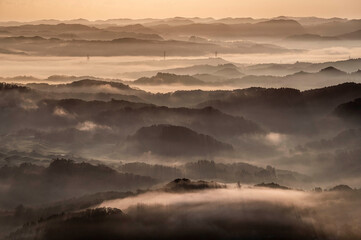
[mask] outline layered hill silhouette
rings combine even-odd
[[[319,239],[360,240],[360,217],[361,145],[361,76],[360,41],[361,19],[278,16],[273,18],[213,18],[187,17],[92,20],[82,19],[61,20],[49,19],[26,22],[14,21],[0,22],[0,58],[2,73],[0,91],[0,239],[77,239],[264,239],[296,240]]]
[[[334,21],[313,25],[311,25],[305,28],[310,33],[317,34],[325,36],[335,36],[345,34],[352,32],[357,31],[361,29],[361,20],[357,19],[353,19],[355,20],[343,21]]]
[[[231,64],[226,64],[227,65],[212,66],[194,66],[186,68],[164,70],[171,72],[187,72],[190,74],[198,71],[199,73],[192,75],[178,75],[170,73],[159,73],[152,77],[143,77],[133,81],[126,82],[127,84],[136,86],[140,85],[151,85],[155,86],[160,85],[171,85],[194,86],[231,86],[239,88],[256,87],[287,87],[301,89],[311,89],[319,87],[335,85],[346,82],[352,82],[361,83],[361,75],[356,72],[349,73],[340,70],[332,66],[325,67],[317,72],[309,72],[301,71],[284,76],[254,75],[248,75],[244,76],[237,67]],[[203,73],[207,68],[210,73],[213,68],[219,68],[215,72],[207,74]],[[134,73],[129,75],[135,76],[139,73]]]
[[[284,76],[257,76],[251,75],[240,78],[235,79],[225,80],[220,83],[227,85],[232,85],[242,87],[242,88],[247,87],[255,86],[264,87],[286,87],[295,88],[303,90],[329,86],[340,84],[346,82],[352,82],[361,83],[361,75],[357,74],[357,72],[351,73],[347,73],[336,68],[331,66],[324,68],[317,72],[313,73],[301,71],[296,73]]]
[[[119,32],[127,32],[136,33],[151,34],[155,34],[156,32],[150,28],[138,23],[138,24],[125,25],[119,26],[114,26],[106,28],[107,30]]]
[[[214,52],[214,48],[226,54],[229,53],[237,54],[248,53],[280,53],[293,52],[296,50],[291,50],[281,47],[269,44],[265,44],[236,42],[227,44],[219,43],[200,43],[176,40],[153,40],[130,37],[121,37],[110,40],[86,40],[82,39],[76,40],[72,39],[68,40],[57,38],[46,38],[38,36],[24,37],[26,36],[16,36],[0,38],[0,42],[3,49],[26,53],[30,55],[65,56],[80,56],[84,57],[88,55],[93,56],[163,56],[165,49],[167,49],[170,56],[203,56]]]
[[[0,175],[1,181],[9,186],[7,189],[1,189],[2,194],[0,198],[1,206],[14,207],[20,204],[42,204],[63,199],[79,196],[86,194],[114,190],[131,190],[149,187],[156,183],[154,179],[131,174],[124,174],[103,165],[94,165],[87,163],[75,163],[74,161],[62,159],[58,159],[51,162],[48,167],[43,167],[31,164],[25,163],[15,167],[9,167],[5,166],[0,169]]]
[[[330,112],[338,105],[344,102],[354,99],[361,94],[361,89],[360,84],[350,83],[346,83],[335,86],[318,89],[303,91],[292,89],[282,88],[276,89],[252,88],[240,90],[236,90],[232,93],[221,98],[210,100],[198,105],[200,107],[211,106],[231,114],[241,114],[249,119],[265,125],[270,128],[281,132],[287,128],[291,130],[302,129],[308,125],[307,128],[312,129],[311,125],[312,121],[317,119],[317,116],[321,116]],[[308,119],[306,122],[302,120],[304,117]],[[283,123],[287,121],[287,127]]]
[[[297,73],[304,73],[314,74],[331,67],[349,74],[347,78],[341,80],[346,81],[357,80],[356,74],[360,67],[361,59],[350,59],[345,60],[332,62],[315,63],[305,62],[297,62],[293,64],[281,64],[277,63],[263,64],[256,64],[244,66],[237,66],[231,63],[216,65],[195,65],[186,67],[163,69],[159,70],[158,72],[175,74],[178,75],[190,75],[206,83],[215,83],[232,84],[236,82],[235,80],[245,77],[244,81],[238,81],[239,84],[243,83],[246,84],[252,84],[252,82],[246,80],[255,76],[259,76],[263,79],[277,79],[280,85],[282,80],[282,79],[276,77],[288,77]],[[124,73],[124,76],[127,77],[136,79],[144,76],[149,77],[156,75],[158,71],[143,71],[139,72],[132,72]],[[320,78],[313,84],[316,87],[321,87],[321,85],[317,86],[315,85],[320,82]],[[307,82],[308,80],[305,76],[302,80]],[[325,83],[327,79],[323,79]]]
[[[63,84],[34,83],[29,83],[25,85],[30,88],[38,91],[38,93],[44,95],[43,98],[47,98],[47,94],[51,93],[52,97],[56,99],[76,98],[80,98],[86,100],[92,100],[96,99],[98,100],[109,101],[112,99],[116,99],[137,102],[147,102],[141,97],[149,95],[149,94],[141,90],[133,88],[119,81],[107,81],[99,80],[99,78],[88,78],[61,76],[50,76],[50,81],[61,82],[63,81],[76,80],[69,83]]]
[[[346,18],[332,17],[333,18],[310,17],[304,17],[282,16],[278,16],[270,19],[264,18],[240,17],[235,18],[233,17],[220,18],[218,19],[211,17],[204,18],[198,17],[187,18],[185,17],[173,17],[161,19],[154,18],[134,19],[123,18],[102,20],[94,20],[94,21],[82,18],[76,19],[66,20],[46,19],[38,20],[27,22],[15,21],[1,22],[0,25],[3,26],[9,26],[34,25],[45,24],[52,25],[56,25],[61,23],[70,24],[81,24],[101,27],[106,26],[112,25],[127,26],[137,25],[152,26],[161,24],[176,25],[188,25],[192,23],[217,23],[232,24],[251,23],[255,23],[264,22],[268,20],[293,20],[298,22],[304,26],[312,26],[329,23],[345,23],[353,21]]]
[[[31,89],[29,84],[25,93],[14,90],[3,90],[9,92],[4,94],[0,100],[4,110],[1,114],[4,124],[0,127],[0,132],[7,135],[1,140],[4,145],[10,145],[16,142],[21,146],[26,146],[31,138],[31,146],[42,151],[58,150],[84,156],[93,157],[104,155],[111,157],[120,157],[115,152],[119,150],[118,146],[128,135],[132,135],[140,128],[157,124],[167,124],[181,126],[192,129],[198,133],[211,136],[222,141],[248,135],[264,135],[265,131],[256,123],[243,118],[230,115],[210,107],[198,109],[194,108],[177,108],[163,107],[140,102],[132,102],[121,100],[100,101],[96,100],[87,101],[75,98],[56,100],[58,99],[45,99],[49,97],[55,98],[66,95],[80,97],[84,96],[78,92],[64,93],[64,89],[81,89],[85,92],[89,91],[89,84],[87,80],[68,85],[50,86],[47,92]],[[99,87],[98,82],[90,82],[90,86]],[[157,98],[160,96],[148,94],[150,99]],[[168,95],[164,95],[164,99],[168,99]],[[125,85],[118,85],[122,89]],[[12,87],[16,89],[17,85],[13,85]],[[54,89],[59,92],[54,93]]]
[[[40,112],[53,114],[57,109],[61,109],[70,115],[78,116],[80,121],[92,121],[97,124],[122,128],[126,126],[129,132],[137,129],[145,124],[149,125],[162,123],[169,124],[174,124],[189,127],[198,131],[220,137],[225,136],[235,136],[250,133],[262,132],[262,129],[256,124],[241,117],[236,117],[225,114],[218,110],[213,108],[194,109],[184,108],[173,108],[163,107],[147,104],[113,100],[108,102],[100,101],[86,101],[74,99],[66,99],[62,100],[48,100],[40,102],[39,107]]]
[[[131,153],[142,154],[149,152],[153,154],[165,156],[207,156],[232,151],[233,149],[231,145],[219,141],[207,135],[197,133],[187,128],[178,126],[166,125],[155,125],[148,127],[144,127],[140,129],[133,135],[129,137],[126,142],[126,151]]]
[[[191,36],[194,35],[205,37],[217,38],[224,39],[233,39],[241,37],[253,37],[257,36],[270,37],[281,37],[304,32],[304,28],[296,21],[292,20],[285,20],[268,20],[255,23],[240,23],[236,24],[214,23],[196,23],[185,25],[176,26],[164,25],[153,26],[152,28],[159,32],[166,32],[169,34],[186,34]]]
[[[332,111],[339,105],[360,97],[360,89],[359,84],[351,83],[347,83],[329,87],[304,91],[293,89],[276,89],[256,88],[228,91],[177,91],[173,93],[161,94],[151,94],[138,90],[125,90],[127,94],[132,93],[146,101],[156,104],[175,106],[197,106],[204,109],[194,109],[167,107],[159,107],[151,104],[112,100],[113,101],[88,101],[72,99],[64,100],[54,100],[42,101],[36,104],[38,108],[35,112],[25,113],[23,108],[19,108],[17,112],[12,112],[16,120],[11,122],[16,123],[26,114],[28,119],[34,119],[23,126],[37,126],[37,119],[41,116],[49,116],[42,120],[45,126],[48,118],[48,124],[74,127],[79,123],[89,121],[102,126],[120,127],[128,125],[124,136],[131,134],[144,125],[163,124],[173,124],[188,127],[202,133],[221,138],[228,136],[235,136],[247,133],[260,132],[260,128],[255,124],[240,117],[229,116],[232,115],[243,116],[268,128],[278,130],[288,128],[292,129],[302,127],[298,124],[308,128],[309,124]],[[349,76],[333,68],[328,68],[316,74],[326,76],[331,75]],[[64,86],[72,89],[89,82],[85,81]],[[107,82],[90,82],[90,85],[95,84],[96,88],[100,86],[112,84]],[[127,89],[130,87],[114,82],[114,88]],[[76,93],[70,92],[68,96],[82,97]],[[55,85],[48,87],[56,89],[61,87]],[[300,77],[311,75],[302,73]],[[283,124],[284,121],[290,121],[288,125]],[[293,78],[299,77],[297,73]],[[203,108],[209,106],[213,108]]]
[[[89,26],[77,23],[69,24],[60,23],[55,25],[51,24],[30,25],[26,25],[7,27],[0,27],[0,31],[6,31],[8,35],[29,37],[40,36],[46,38],[72,39],[103,40],[111,40],[119,38],[131,38],[151,40],[163,40],[163,38],[155,33],[155,32],[145,27],[142,28],[141,25],[132,25],[124,27],[118,27],[98,28],[93,26]]]
[[[91,21],[84,19],[79,19],[63,21],[55,20],[42,20],[25,23],[19,22],[4,22],[0,23],[0,32],[2,36],[19,37],[17,36],[33,37],[37,35],[46,38],[72,39],[85,40],[109,40],[123,38],[129,38],[149,40],[163,40],[163,35],[177,40],[183,36],[194,36],[206,38],[232,40],[252,38],[282,38],[298,35],[297,39],[312,40],[322,41],[331,39],[354,40],[359,39],[358,32],[361,28],[360,20],[352,20],[337,18],[326,19],[314,17],[305,18],[299,17],[289,17],[282,16],[270,19],[234,18],[215,19],[211,18],[180,18],[182,17],[163,19],[115,19]]]
[[[309,149],[317,151],[324,151],[348,149],[354,149],[359,147],[359,143],[361,140],[361,130],[360,128],[356,128],[354,129],[350,129],[344,130],[339,133],[333,137],[316,141],[311,141],[302,146],[301,150],[307,150]]]
[[[226,64],[210,65],[209,64],[203,65],[195,65],[187,67],[174,68],[168,69],[163,69],[159,72],[180,75],[191,75],[198,79],[197,75],[205,75],[203,82],[209,82],[207,75],[212,76],[220,77],[222,79],[226,79],[230,77],[239,77],[243,75],[243,74],[237,66],[231,63],[224,63]],[[144,71],[140,72],[131,72],[123,74],[128,77],[134,78],[138,78],[146,76],[149,77],[153,76],[158,73],[155,71]]]
[[[266,75],[281,76],[293,74],[301,71],[314,73],[322,70],[328,67],[333,67],[338,69],[342,71],[350,73],[358,71],[360,67],[361,59],[357,58],[355,59],[351,59],[336,61],[331,61],[320,63],[301,62],[297,62],[293,64],[279,64],[275,63],[265,64],[257,64],[246,67],[243,70],[246,75]]]

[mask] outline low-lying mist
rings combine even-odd
[[[360,192],[326,192],[320,193],[289,190],[261,189],[245,187],[241,189],[237,188],[207,190],[200,192],[195,192],[179,194],[173,193],[152,192],[133,197],[101,203],[100,207],[110,207],[122,209],[125,213],[132,217],[136,217],[141,222],[143,217],[147,218],[148,227],[158,229],[164,224],[174,231],[180,231],[184,228],[208,230],[212,232],[238,236],[244,234],[247,240],[250,236],[262,239],[266,239],[260,233],[279,239],[302,239],[303,233],[305,238],[312,237],[316,239],[358,239],[361,235],[360,220],[361,212],[358,206],[361,197]],[[152,224],[150,219],[159,217],[166,222]],[[181,224],[187,224],[181,228]]]
[[[40,239],[85,239],[97,239],[101,238],[114,239],[122,238],[131,239],[174,239],[192,239],[196,238],[219,239],[332,239],[348,240],[353,239],[359,239],[361,235],[359,202],[361,196],[359,190],[343,190],[319,192],[308,192],[293,190],[270,189],[246,186],[238,186],[234,183],[234,187],[210,189],[186,192],[163,192],[167,190],[157,190],[116,200],[106,201],[90,210],[78,213],[55,215],[45,220],[24,227],[11,235],[12,239],[26,239],[30,236]]]
[[[231,54],[219,55],[219,58],[215,58],[213,53],[203,57],[168,57],[164,60],[161,53],[159,57],[136,56],[92,57],[88,60],[86,56],[82,57],[60,57],[38,56],[21,56],[0,54],[0,63],[1,77],[30,76],[42,79],[37,82],[48,82],[45,80],[41,80],[53,75],[92,76],[111,79],[136,80],[133,78],[129,78],[129,72],[160,71],[164,69],[178,68],[202,64],[208,64],[212,65],[223,64],[229,62],[233,62],[245,65],[273,63],[292,64],[298,61],[303,62],[319,63],[329,61],[337,61],[359,56],[361,55],[361,48],[346,48],[341,47],[334,48],[311,50],[310,52],[293,54]],[[156,89],[149,89],[156,93]],[[281,71],[278,75],[284,75]],[[168,92],[175,89],[170,88]]]

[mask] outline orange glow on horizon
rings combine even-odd
[[[232,17],[252,17],[257,18],[282,16],[280,15],[293,16],[343,17],[348,18],[360,18],[361,0],[291,0],[225,0],[221,1],[199,0],[50,0],[0,0],[0,21],[18,20],[23,21],[43,19],[67,19],[84,18],[92,20],[99,19],[122,18],[164,18],[177,16],[192,17],[213,17],[217,18]]]

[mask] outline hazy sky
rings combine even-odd
[[[225,17],[273,17],[282,15],[295,16],[310,16],[331,17],[335,16],[353,18],[361,18],[361,0],[0,0],[0,21],[13,20],[24,20],[47,19],[51,18],[56,19],[67,19],[82,18],[93,19],[126,18],[138,18],[155,17],[159,18],[179,16],[192,17],[192,16],[207,17],[209,16],[218,18]]]

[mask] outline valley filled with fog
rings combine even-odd
[[[250,18],[190,18],[176,17],[167,19],[43,20],[29,22],[3,21],[0,25],[0,239],[301,239],[360,239],[361,161],[361,19],[302,17]]]

